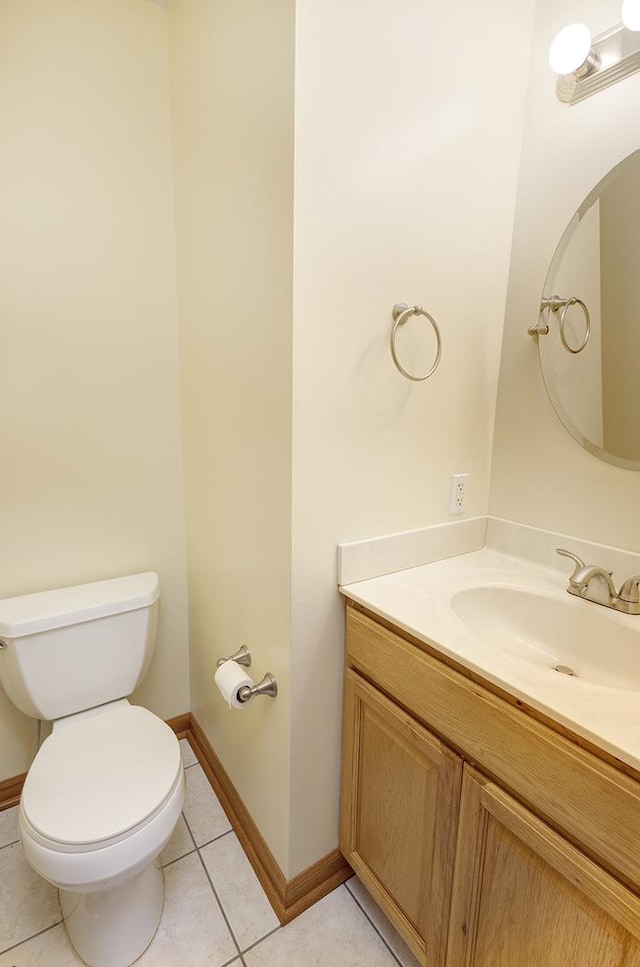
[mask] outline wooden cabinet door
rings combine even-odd
[[[447,962],[449,967],[640,967],[640,897],[625,887],[511,797],[466,765],[463,780]]]
[[[415,720],[349,668],[345,673],[341,814],[341,849],[357,874],[406,940],[420,961],[430,967],[442,967],[445,958],[462,768],[462,760]]]

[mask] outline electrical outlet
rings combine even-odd
[[[450,491],[449,510],[450,515],[463,513],[465,509],[466,492],[468,484],[469,473],[460,473],[451,475]]]

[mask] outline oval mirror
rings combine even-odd
[[[575,439],[596,456],[627,469],[640,470],[640,149],[617,165],[590,193],[570,222],[556,250],[545,283],[538,326],[528,331],[538,337],[540,362],[546,388],[557,415]]]

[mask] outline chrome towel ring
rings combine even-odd
[[[563,298],[558,296],[545,297],[541,300],[540,311],[548,309],[555,314],[560,310],[559,323],[559,331],[562,344],[567,351],[573,354],[577,354],[584,350],[590,338],[591,325],[589,312],[584,302],[576,297]],[[567,310],[574,305],[580,306],[584,315],[585,323],[585,334],[579,346],[575,348],[570,346],[566,338],[565,325]],[[538,325],[529,329],[529,334],[537,336],[549,334],[549,326],[539,323]]]
[[[393,306],[392,314],[395,321],[391,332],[390,345],[393,361],[400,372],[404,377],[412,381],[424,381],[434,373],[439,364],[441,356],[442,344],[439,327],[433,317],[419,305],[408,306],[404,303],[398,303]],[[405,324],[411,316],[424,316],[431,324],[435,333],[437,346],[435,360],[430,369],[424,375],[418,376],[413,375],[406,370],[399,361],[396,350],[396,338],[399,327]]]

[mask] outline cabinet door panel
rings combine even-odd
[[[341,833],[341,847],[354,869],[422,961],[434,967],[444,964],[462,765],[461,760],[423,727],[358,675],[347,669],[345,676],[345,707]]]
[[[624,967],[636,967],[640,960],[640,898],[622,885],[508,795],[466,766],[462,794],[448,955],[449,967]]]

